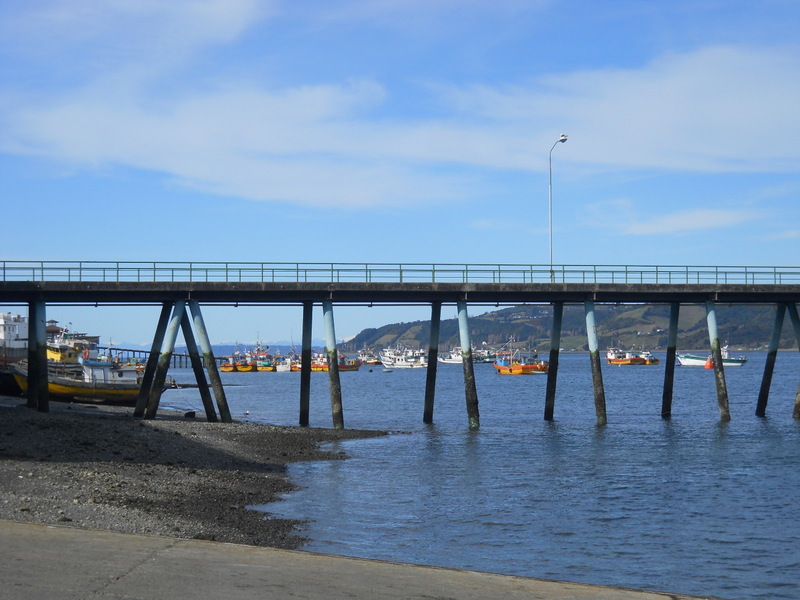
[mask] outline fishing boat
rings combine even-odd
[[[397,348],[385,348],[380,353],[381,364],[389,368],[427,368],[428,364],[425,352],[419,349],[415,350],[407,348],[395,347]]]
[[[292,368],[296,361],[294,356],[278,355],[274,357],[274,367],[276,372],[291,372]]]
[[[355,358],[350,358],[345,355],[339,355],[337,360],[338,370],[341,371],[358,371],[362,365],[361,359]],[[323,353],[316,353],[312,356],[311,371],[314,372],[329,371],[329,362],[327,354]]]
[[[713,359],[711,355],[678,354],[675,359],[680,366],[697,366],[713,368]],[[746,364],[748,360],[748,356],[731,357],[729,347],[730,346],[726,345],[721,348],[722,361],[723,367],[727,367],[742,366]]]
[[[438,362],[444,364],[463,364],[463,358],[461,348],[455,345],[448,353],[441,355],[437,357]]]
[[[365,349],[359,353],[358,358],[364,365],[380,365],[381,363],[380,358],[370,351]]]
[[[141,375],[135,368],[106,361],[85,360],[81,359],[80,363],[66,363],[48,362],[48,389],[50,396],[56,399],[76,400],[103,403],[127,404],[134,405],[138,397],[141,381]],[[24,393],[28,388],[28,367],[27,358],[12,365],[12,372],[16,382]]]
[[[625,365],[658,365],[660,360],[654,356],[648,351],[643,350],[639,351],[633,349],[625,351],[619,348],[612,347],[607,350],[606,357],[608,364],[620,366]]]
[[[539,360],[537,354],[522,355],[519,351],[511,351],[501,350],[496,353],[495,360],[493,364],[498,374],[507,375],[521,375],[546,374],[549,370],[549,365],[548,361]]]

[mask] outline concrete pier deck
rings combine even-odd
[[[531,599],[536,600],[690,600],[693,596],[623,589],[385,562],[213,542],[4,521],[0,521],[0,587],[2,597],[18,600],[39,600],[44,597],[68,600],[113,599],[117,600],[212,599],[294,598],[312,600],[347,598],[353,600],[434,600],[438,599],[481,600]]]

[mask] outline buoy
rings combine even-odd
[[[704,366],[705,369],[713,369],[714,367],[714,365],[711,357],[709,356]]]

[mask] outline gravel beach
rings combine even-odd
[[[295,528],[297,521],[274,518],[246,507],[275,501],[277,495],[294,489],[285,474],[285,464],[296,461],[345,459],[344,454],[319,450],[320,442],[371,437],[384,434],[377,431],[318,429],[241,423],[208,423],[200,412],[195,418],[161,411],[155,420],[144,420],[132,417],[132,408],[50,402],[50,412],[44,413],[26,407],[24,398],[0,397],[0,519],[84,527],[292,549],[300,547],[304,541]]]

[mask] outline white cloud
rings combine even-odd
[[[663,215],[658,215],[649,219],[634,220],[627,222],[620,223],[619,228],[621,234],[632,235],[662,235],[679,234],[695,231],[730,227],[755,220],[759,217],[755,211],[719,209],[698,209]]]
[[[662,57],[636,69],[600,69],[540,76],[530,84],[483,86],[450,83],[449,87],[416,85],[408,101],[437,105],[435,114],[411,117],[389,109],[400,100],[388,72],[359,80],[283,84],[265,77],[236,78],[223,70],[183,79],[212,48],[234,44],[250,29],[274,12],[279,4],[244,0],[119,1],[79,0],[71,4],[45,3],[46,10],[19,16],[2,33],[14,32],[13,41],[0,42],[8,53],[15,44],[28,44],[28,60],[37,52],[49,53],[82,75],[54,90],[7,88],[0,123],[0,151],[48,157],[84,168],[113,165],[149,170],[194,188],[222,195],[319,205],[334,200],[344,206],[421,202],[458,197],[480,189],[463,172],[546,169],[546,150],[563,130],[570,135],[569,149],[558,155],[573,171],[645,169],[710,172],[796,172],[800,166],[800,116],[795,105],[800,93],[800,53],[794,48],[713,47]],[[397,1],[388,8],[413,15],[419,4]],[[345,3],[347,10],[369,10],[366,3]],[[677,221],[644,224],[656,228],[678,227]],[[32,51],[33,41],[41,41],[43,47]],[[34,33],[34,40],[24,41],[25,32]]]

